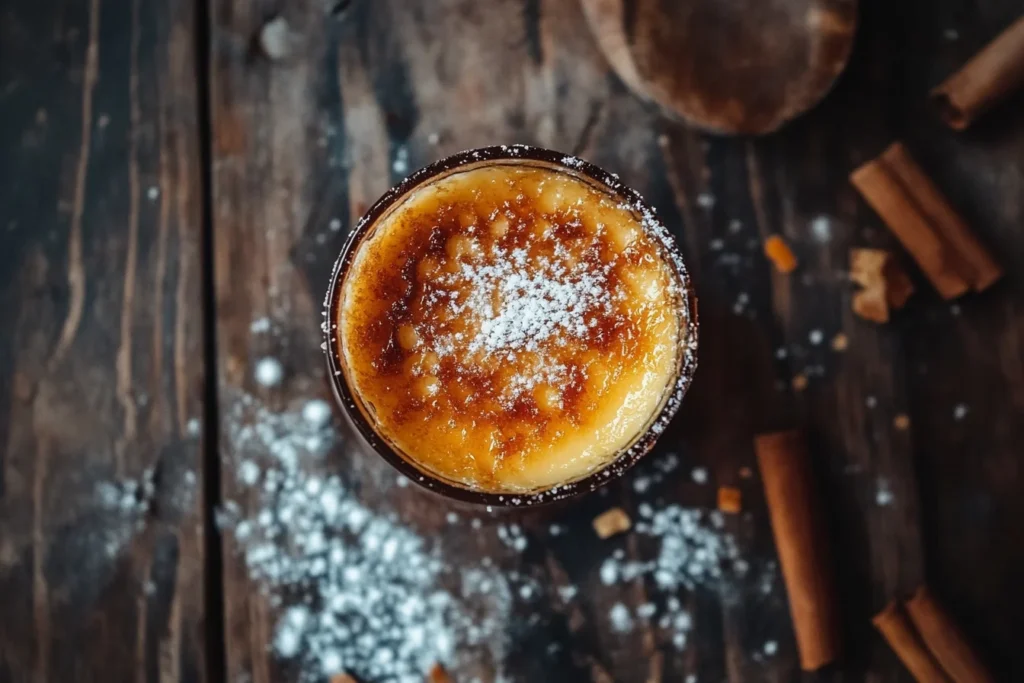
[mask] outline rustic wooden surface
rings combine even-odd
[[[206,677],[200,435],[203,385],[200,239],[202,235],[193,8],[189,3],[93,2],[42,2],[7,3],[0,13],[0,302],[0,550],[0,681],[205,681]]]
[[[268,650],[280,609],[249,578],[231,533],[204,548],[201,521],[217,502],[237,502],[244,517],[259,506],[233,475],[244,448],[233,420],[254,402],[278,412],[327,395],[320,349],[320,307],[331,263],[355,218],[403,173],[458,149],[518,141],[574,152],[614,172],[652,201],[683,245],[701,297],[701,367],[684,409],[644,468],[676,452],[684,463],[656,492],[690,507],[713,507],[718,484],[742,487],[747,515],[728,521],[748,557],[767,563],[774,555],[758,481],[738,474],[754,464],[750,436],[761,430],[802,425],[809,431],[832,534],[848,654],[841,665],[809,679],[828,681],[906,681],[907,675],[868,624],[888,598],[927,579],[1005,681],[1023,676],[1024,475],[1018,450],[1024,436],[1024,237],[1024,120],[1019,96],[963,135],[951,134],[926,107],[926,92],[1023,11],[1014,0],[864,1],[849,69],[823,104],[769,138],[715,138],[692,132],[636,98],[608,68],[575,1],[348,0],[77,3],[42,1],[0,7],[0,311],[6,324],[0,347],[0,681],[285,681],[298,675]],[[487,520],[481,532],[445,523],[447,504],[395,482],[382,464],[344,444],[317,466],[345,477],[369,508],[388,511],[450,550],[454,564],[488,557],[549,589],[518,608],[506,670],[508,680],[634,682],[800,680],[780,579],[771,595],[685,593],[695,624],[688,649],[678,653],[652,624],[616,634],[606,615],[618,600],[635,607],[658,589],[643,582],[603,586],[596,567],[613,546],[639,558],[652,550],[633,536],[597,543],[589,521],[608,507],[637,508],[631,477],[571,505],[513,515],[527,531],[529,550],[510,553]],[[1007,278],[989,292],[947,304],[916,274],[920,292],[890,325],[878,328],[853,317],[844,271],[849,246],[897,246],[848,184],[846,174],[896,138],[902,139],[1006,266]],[[154,470],[154,489],[126,512],[104,506],[104,483],[144,480],[147,467]],[[761,255],[760,242],[776,232],[790,240],[802,264],[792,276],[774,274]],[[257,49],[260,26],[280,14],[292,31],[286,56],[270,61]],[[281,360],[284,380],[271,389],[254,381],[254,366],[264,356]],[[203,301],[202,230],[211,240],[212,297]],[[580,589],[569,608],[549,588],[569,582]],[[203,469],[220,489],[203,506]],[[688,471],[707,466],[711,483],[697,486]],[[840,331],[850,340],[845,353],[829,349]],[[806,376],[806,390],[791,390],[793,376]],[[899,414],[910,416],[908,430],[893,426]],[[777,654],[763,655],[768,640],[779,641]],[[203,431],[217,439],[202,451]],[[551,537],[553,522],[569,533]]]

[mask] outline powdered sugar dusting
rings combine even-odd
[[[453,303],[452,308],[457,315],[467,314],[478,323],[478,330],[466,347],[471,352],[482,351],[490,353],[512,350],[536,351],[544,343],[556,338],[564,344],[566,336],[581,338],[589,332],[588,316],[600,307],[606,313],[612,312],[604,271],[592,272],[584,262],[570,268],[559,258],[538,258],[530,264],[526,249],[514,249],[504,258],[487,265],[464,264],[458,273],[441,280],[439,297],[448,285],[460,289],[469,289],[470,295],[464,303]]]
[[[649,559],[630,559],[621,548],[613,551],[599,566],[598,576],[602,585],[610,586],[642,580],[650,592],[650,601],[639,604],[633,610],[621,603],[614,604],[608,614],[611,629],[621,632],[632,630],[635,622],[642,620],[656,625],[673,648],[681,651],[687,647],[693,624],[691,615],[680,599],[681,592],[708,589],[716,590],[725,601],[737,599],[743,595],[773,590],[777,577],[775,564],[768,561],[752,572],[751,562],[744,558],[734,537],[725,530],[724,516],[719,512],[683,507],[677,504],[656,502],[641,502],[635,513],[639,519],[632,532],[657,542],[655,555]]]
[[[405,525],[393,513],[381,513],[365,505],[337,474],[326,473],[322,457],[338,438],[324,419],[323,403],[318,399],[273,412],[252,396],[240,396],[227,420],[236,481],[234,488],[240,499],[259,501],[252,513],[243,517],[238,504],[228,500],[220,516],[222,525],[232,533],[240,558],[271,603],[282,605],[270,648],[281,658],[299,660],[302,681],[320,681],[342,672],[375,681],[420,682],[432,664],[500,670],[513,589],[506,578],[490,565],[453,568],[445,564],[439,548]]]

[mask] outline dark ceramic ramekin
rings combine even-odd
[[[447,497],[476,504],[507,507],[536,505],[561,500],[595,490],[626,471],[651,449],[677,410],[696,370],[698,329],[697,300],[678,247],[653,210],[638,193],[622,184],[617,177],[585,161],[550,150],[520,145],[503,145],[461,152],[435,162],[415,172],[381,197],[359,221],[348,238],[334,266],[325,301],[324,344],[330,384],[342,410],[372,449],[408,478],[426,488]],[[570,174],[613,196],[631,209],[642,222],[648,234],[660,244],[667,262],[674,268],[680,295],[681,333],[675,382],[667,386],[659,409],[641,434],[603,467],[577,480],[541,490],[522,492],[500,493],[477,490],[417,466],[376,430],[369,415],[349,383],[339,344],[339,301],[350,264],[362,240],[371,235],[380,218],[418,187],[458,172],[496,164],[519,164],[549,169]]]

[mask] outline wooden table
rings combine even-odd
[[[408,171],[456,150],[494,143],[525,142],[579,154],[616,173],[650,199],[682,244],[702,297],[701,369],[680,417],[639,471],[572,505],[513,515],[460,512],[455,524],[445,503],[395,481],[396,476],[343,438],[314,466],[342,476],[363,506],[407,526],[459,567],[488,561],[501,576],[527,577],[536,594],[516,596],[505,619],[503,681],[786,681],[800,678],[759,481],[740,474],[753,464],[752,433],[801,424],[810,435],[841,588],[847,656],[818,681],[910,680],[868,622],[887,600],[927,579],[1005,681],[1024,678],[1024,464],[1024,289],[1024,100],[1008,102],[965,135],[952,134],[927,108],[924,93],[1022,12],[1015,0],[863,1],[857,44],[848,70],[826,102],[776,135],[758,139],[713,139],[673,123],[629,93],[601,60],[574,1],[478,1],[128,2],[24,0],[0,9],[0,532],[0,681],[295,681],[300,669],[270,652],[280,610],[304,597],[292,590],[278,606],[249,578],[235,530],[214,525],[216,507],[241,520],[256,514],[260,498],[236,476],[249,447],[238,416],[255,406],[266,421],[327,395],[320,349],[320,309],[329,269],[349,227],[373,200]],[[943,303],[918,274],[919,293],[891,324],[877,327],[852,316],[845,270],[850,246],[896,247],[893,239],[847,183],[847,173],[896,138],[903,139],[1006,267],[1006,280],[982,295]],[[725,521],[746,559],[764,573],[767,590],[680,589],[694,626],[685,649],[676,648],[654,618],[618,629],[609,610],[668,598],[649,576],[605,586],[598,568],[613,553],[647,561],[658,549],[635,532],[600,542],[589,527],[596,514],[619,505],[635,516],[643,502],[713,509],[718,485],[740,486],[746,511]],[[802,265],[791,277],[774,274],[761,255],[760,243],[777,232],[793,245]],[[256,49],[260,28],[279,13],[291,31],[286,55],[271,62]],[[280,384],[254,379],[261,357],[281,362]],[[650,493],[635,483],[671,461],[680,462]],[[829,347],[840,332],[849,340],[843,353]],[[708,483],[693,482],[692,469],[707,468]],[[790,389],[796,375],[809,379],[805,391]],[[506,543],[513,523],[525,540]]]

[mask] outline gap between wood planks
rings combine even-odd
[[[202,462],[203,474],[203,491],[205,651],[207,681],[212,683],[226,680],[226,659],[223,552],[221,535],[216,523],[215,514],[221,503],[221,474],[220,470],[216,317],[216,299],[214,269],[212,150],[211,71],[211,13],[210,0],[195,0],[195,54],[197,105],[197,125],[199,138],[201,205],[201,252],[203,324],[204,390]]]

